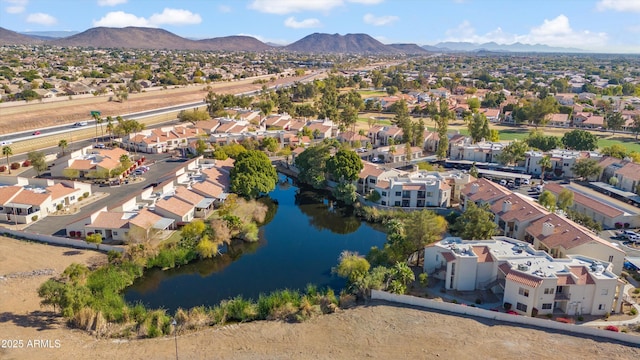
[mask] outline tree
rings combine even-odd
[[[94,234],[87,235],[85,239],[87,243],[92,243],[97,245],[97,249],[99,250],[99,245],[102,243],[103,239],[101,234],[99,233],[92,233]]]
[[[342,181],[335,187],[333,192],[334,196],[337,200],[342,202],[347,205],[351,205],[356,202],[357,198],[356,190],[357,190],[356,186],[353,183]]]
[[[407,244],[409,245],[409,252],[404,255],[408,256],[415,252],[421,253],[424,247],[441,239],[447,228],[447,223],[444,217],[438,215],[434,212],[429,210],[412,211],[404,222],[404,230],[406,237]]]
[[[249,198],[254,198],[261,194],[270,192],[274,189],[278,178],[276,171],[265,153],[255,150],[250,150],[242,153],[238,156],[230,173],[231,183],[231,191],[239,195]]]
[[[471,240],[484,240],[489,239],[497,232],[497,224],[495,224],[494,219],[495,215],[490,210],[488,204],[484,204],[480,206],[471,201],[468,201],[465,206],[465,211],[455,221],[451,228],[456,235],[464,239]]]
[[[323,143],[307,148],[295,158],[295,165],[299,170],[298,179],[303,182],[316,188],[323,188],[326,182],[327,162],[330,157],[330,147],[326,144]]]
[[[603,155],[614,157],[619,159],[623,159],[629,155],[629,154],[626,147],[620,144],[613,144],[613,145],[606,147],[602,148],[599,152]]]
[[[208,144],[201,138],[196,141],[196,151],[197,155],[203,155],[208,148]]]
[[[488,120],[484,114],[480,113],[474,113],[472,117],[469,120],[467,124],[469,135],[474,143],[489,139],[490,135],[490,130],[488,126]]]
[[[633,122],[632,126],[630,130],[634,133],[635,137],[635,140],[638,140],[638,135],[640,132],[640,115],[634,115],[632,116]]]
[[[569,149],[581,151],[591,151],[597,149],[597,144],[598,140],[596,136],[588,131],[576,129],[571,131],[564,134],[561,141],[564,146]]]
[[[552,168],[552,164],[550,155],[545,155],[538,161],[538,165],[540,165],[541,169],[541,179],[544,180],[545,171]]]
[[[211,241],[207,235],[203,235],[196,247],[196,251],[200,257],[205,259],[212,257],[218,253],[218,245]]]
[[[31,165],[36,171],[38,176],[44,171],[47,169],[47,165],[45,159],[45,155],[43,152],[39,151],[32,151],[27,154],[27,158],[29,161]]]
[[[557,207],[565,212],[566,212],[568,208],[572,206],[574,201],[574,193],[568,189],[564,188],[565,189],[562,189],[558,195],[557,200]]]
[[[571,169],[574,174],[581,178],[586,179],[600,174],[601,170],[597,160],[589,158],[583,158],[585,159],[580,159],[575,162]]]
[[[476,113],[480,107],[480,102],[478,98],[471,98],[467,100],[467,105],[469,106],[469,110],[473,112],[474,113]]]
[[[525,159],[525,154],[528,150],[528,146],[526,142],[522,141],[515,140],[503,148],[501,153],[497,156],[497,160],[501,163],[507,165],[516,164],[520,161]]]
[[[477,167],[476,166],[476,162],[474,161],[469,171],[469,174],[475,178],[477,179],[479,176],[479,172]]]
[[[557,202],[556,196],[548,190],[544,190],[540,195],[538,199],[538,203],[546,208],[551,212],[555,211]]]
[[[609,185],[610,185],[615,187],[618,183],[619,181],[617,177],[613,176],[611,177],[610,177],[608,181]]]
[[[73,180],[78,179],[80,174],[79,170],[75,169],[67,168],[62,171],[62,175],[67,178],[71,180]]]
[[[364,167],[361,159],[356,152],[349,150],[341,149],[332,157],[327,160],[326,165],[327,170],[332,177],[337,181],[344,181],[351,182],[357,180],[360,172]]]
[[[561,146],[562,144],[560,137],[551,135],[547,136],[541,131],[533,130],[525,140],[530,147],[546,152],[557,148]]]
[[[333,269],[333,272],[339,276],[344,278],[351,279],[358,274],[364,274],[369,271],[370,265],[368,261],[364,257],[360,256],[357,252],[352,252],[345,250],[340,255],[338,259],[339,261],[338,266]]]
[[[207,120],[211,117],[208,112],[204,110],[195,109],[190,111],[186,110],[180,111],[178,118],[180,122],[189,122],[195,125],[199,121],[203,121]]]
[[[490,132],[489,138],[491,142],[499,142],[500,140],[500,135],[498,130],[496,129],[491,129]]]
[[[13,151],[11,147],[7,145],[2,147],[2,155],[6,157],[8,172],[10,174],[11,174],[10,157],[12,154],[13,156]]]
[[[278,149],[279,147],[279,143],[277,139],[273,137],[266,137],[262,140],[261,144],[261,148],[271,153],[275,153]]]
[[[63,139],[61,139],[58,144],[58,147],[60,147],[62,152],[62,156],[66,155],[65,154],[65,150],[68,146],[68,144],[67,140]]]
[[[202,219],[196,219],[186,224],[182,229],[179,244],[182,248],[193,249],[198,244],[200,240],[205,234],[207,230],[207,226]]]
[[[620,130],[621,130],[623,125],[625,124],[625,120],[620,112],[608,112],[605,117],[607,128],[611,130],[615,135],[615,131]]]
[[[53,279],[49,279],[41,285],[38,289],[38,295],[41,299],[41,305],[52,305],[55,313],[57,306],[61,307],[67,288],[65,284],[59,281]]]
[[[407,285],[411,282],[415,280],[415,275],[413,271],[406,262],[396,262],[392,268],[391,268],[387,277],[387,282],[388,284],[386,288],[390,292],[398,294],[405,294],[407,289]]]
[[[539,126],[544,126],[548,121],[547,115],[558,112],[558,103],[556,99],[552,96],[546,96],[545,98],[539,99],[534,100],[529,114],[531,123],[537,128]]]

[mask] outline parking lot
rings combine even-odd
[[[58,216],[48,216],[27,227],[26,230],[31,232],[61,236],[65,236],[65,228],[67,224],[80,219],[106,206],[110,208],[132,197],[139,193],[146,187],[164,178],[173,171],[182,166],[186,159],[179,159],[175,160],[166,154],[145,154],[146,160],[144,165],[149,164],[149,170],[138,177],[138,181],[130,181],[129,183],[116,186],[106,186],[92,185],[92,193],[100,192],[109,194],[108,196],[82,207],[78,213],[72,215]]]

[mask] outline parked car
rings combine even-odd
[[[522,179],[521,181],[523,185],[530,185],[530,180],[528,179]]]
[[[101,143],[96,144],[94,147],[100,149],[104,149],[106,147],[105,144]]]

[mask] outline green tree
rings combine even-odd
[[[44,152],[38,151],[32,151],[27,154],[27,158],[29,161],[31,165],[36,171],[38,176],[44,171],[47,169],[47,165],[45,160],[45,156]]]
[[[181,237],[179,243],[180,246],[187,249],[194,249],[207,230],[207,226],[202,219],[195,219],[184,226],[181,231]]]
[[[62,175],[66,178],[72,180],[78,179],[80,175],[80,172],[78,171],[80,170],[67,168],[62,171]]]
[[[525,140],[530,147],[546,152],[560,147],[562,144],[560,137],[550,135],[546,136],[542,131],[537,130],[533,130]]]
[[[538,99],[534,100],[529,114],[531,123],[537,128],[539,126],[544,126],[548,121],[547,115],[558,112],[558,103],[556,99],[552,96],[547,96],[542,99]]]
[[[262,140],[261,144],[261,148],[271,153],[275,153],[278,149],[279,147],[279,143],[277,139],[273,137],[266,137]]]
[[[500,140],[500,136],[499,131],[495,129],[491,129],[490,132],[489,138],[491,142],[499,142]]]
[[[474,161],[469,171],[469,174],[475,178],[477,179],[479,176],[479,172],[477,167],[476,166],[476,162]]]
[[[549,155],[545,155],[538,161],[538,165],[540,165],[541,169],[541,179],[544,179],[544,176],[547,169],[551,169],[552,167],[551,157]]]
[[[103,240],[102,235],[99,233],[95,233],[86,236],[85,241],[88,243],[92,243],[97,245],[97,249],[99,250],[99,247]]]
[[[409,255],[416,252],[420,255],[424,247],[441,239],[447,228],[447,222],[444,217],[438,215],[434,212],[429,210],[412,211],[404,222],[404,230],[409,252],[405,255]]]
[[[202,139],[198,139],[196,142],[196,151],[197,155],[203,155],[208,148],[208,144]]]
[[[467,100],[467,105],[469,106],[469,110],[473,112],[474,113],[476,113],[480,107],[480,102],[478,98],[471,98]]]
[[[333,269],[333,272],[339,276],[344,278],[351,279],[355,276],[359,274],[364,274],[368,272],[370,268],[370,264],[365,258],[361,256],[356,252],[352,252],[345,250],[340,254],[338,266]]]
[[[11,174],[10,157],[12,154],[13,156],[13,151],[11,147],[7,145],[2,147],[2,155],[6,157],[8,172],[10,174]]]
[[[574,201],[574,194],[571,190],[564,188],[563,188],[558,195],[557,200],[557,207],[565,212],[566,212],[568,208],[572,206]]]
[[[501,163],[507,165],[516,164],[520,161],[525,159],[525,154],[528,150],[528,146],[526,142],[522,141],[515,140],[503,148],[501,153],[497,156],[497,160]]]
[[[357,180],[359,174],[364,167],[361,159],[356,152],[350,150],[340,149],[334,156],[329,158],[326,162],[326,166],[327,170],[332,177],[333,178],[338,181],[344,181],[351,182]]]
[[[66,290],[67,288],[65,284],[59,281],[53,279],[49,279],[41,285],[38,289],[38,296],[42,299],[40,304],[45,306],[49,305],[53,306],[55,312],[58,306],[61,310],[61,305],[65,296]]]
[[[633,121],[632,126],[630,130],[634,133],[636,142],[638,139],[638,135],[640,132],[640,115],[636,115],[638,114],[632,116]]]
[[[628,152],[626,147],[620,144],[613,144],[613,145],[606,147],[602,148],[599,152],[603,155],[614,157],[619,159],[623,159],[629,155],[629,152]]]
[[[179,122],[189,122],[195,125],[199,121],[204,121],[210,119],[210,114],[204,110],[195,109],[191,110],[183,110],[179,112],[178,117]]]
[[[65,150],[68,146],[68,144],[67,140],[63,139],[61,139],[58,144],[58,147],[61,148],[62,156],[66,155],[65,154]]]
[[[330,147],[326,144],[323,143],[307,148],[295,158],[295,165],[299,171],[298,179],[303,182],[316,188],[323,188],[326,182],[327,162],[330,157]]]
[[[244,197],[250,198],[254,198],[261,194],[268,193],[274,189],[278,178],[277,174],[268,157],[262,151],[250,150],[239,155],[234,164],[234,166],[230,173],[231,181],[231,191]]]
[[[556,196],[548,190],[544,190],[540,195],[538,199],[538,203],[546,208],[551,212],[555,211],[557,202]]]
[[[471,240],[484,240],[489,239],[496,234],[497,226],[494,221],[495,216],[490,210],[488,204],[484,204],[480,206],[469,200],[465,205],[465,209],[461,216],[457,218],[451,228],[456,235],[464,239]]]
[[[605,119],[607,128],[611,130],[614,135],[616,131],[621,130],[623,125],[625,124],[625,120],[620,112],[615,112],[611,111],[606,114]]]
[[[599,175],[602,169],[599,165],[597,159],[585,158],[584,159],[580,159],[575,162],[571,169],[573,173],[577,176],[581,178],[586,179]]]
[[[357,199],[356,186],[352,183],[343,181],[339,183],[336,186],[333,191],[334,196],[337,200],[342,202],[347,205],[351,205],[355,203]]]
[[[398,294],[405,294],[407,289],[407,285],[411,282],[415,280],[415,275],[413,271],[406,262],[396,262],[389,272],[387,280],[388,284],[387,289],[390,292]]]
[[[204,259],[212,257],[218,253],[218,246],[214,242],[210,240],[208,236],[205,234],[198,243],[196,247],[196,251],[200,257]]]
[[[488,125],[488,121],[485,115],[481,113],[474,113],[470,120],[469,120],[467,124],[469,135],[474,143],[489,139],[491,134]]]
[[[564,146],[569,149],[581,151],[591,151],[597,149],[597,144],[598,140],[596,136],[588,131],[576,129],[571,131],[564,134],[561,141]]]

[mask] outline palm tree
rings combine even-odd
[[[2,149],[2,155],[5,156],[6,156],[7,161],[8,173],[11,174],[11,167],[9,161],[10,156],[13,155],[13,152],[11,147],[9,146],[4,146]]]
[[[107,116],[106,120],[107,122],[107,124],[106,129],[109,134],[110,143],[114,142],[113,141],[113,135],[115,127],[113,123],[113,120],[111,116]]]
[[[69,147],[68,146],[68,144],[67,140],[63,139],[61,139],[58,144],[58,147],[60,147],[62,151],[62,156],[66,155],[65,154],[65,148]]]
[[[91,114],[95,122],[95,138],[96,144],[98,139],[97,131],[98,127],[98,124],[101,124],[102,121],[100,117],[100,113],[97,111],[92,111]]]
[[[551,159],[549,155],[544,155],[538,162],[539,166],[540,164],[541,170],[541,181],[545,180],[544,179],[545,171],[547,169],[551,169],[552,167]]]

